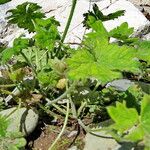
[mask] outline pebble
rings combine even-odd
[[[30,109],[29,110],[26,108],[20,108],[12,107],[14,108],[7,109],[0,112],[0,115],[5,116],[11,115],[7,118],[10,120],[10,123],[7,129],[7,131],[12,132],[19,132],[19,131],[23,133],[26,136],[33,132],[36,127],[38,123],[38,119],[39,117],[38,115],[34,110]]]

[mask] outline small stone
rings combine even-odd
[[[72,147],[67,150],[78,150],[77,146],[72,146]]]
[[[120,145],[115,141],[116,140],[109,138],[111,139],[105,138],[103,138],[92,135],[89,133],[88,132],[85,138],[85,145],[84,150],[112,150],[116,147]],[[106,132],[96,132],[95,134],[101,135],[106,137],[110,136],[104,133]]]
[[[107,134],[103,131],[99,132],[95,132],[95,134],[99,135],[102,137],[95,136],[88,133],[87,134],[85,138],[85,145],[84,150],[132,150],[132,149],[134,145],[131,143],[126,143],[120,144],[116,142],[113,138],[103,138],[106,137],[111,137],[111,136]]]
[[[129,87],[133,85],[133,84],[130,80],[126,79],[121,79],[119,80],[115,80],[111,82],[106,85],[106,88],[110,87],[110,86],[115,88],[120,91],[126,91]]]
[[[0,115],[5,116],[11,115],[7,118],[10,120],[10,123],[7,129],[7,131],[12,132],[21,132],[26,136],[33,132],[33,131],[36,127],[38,123],[38,119],[39,117],[38,115],[34,110],[30,109],[29,110],[26,108],[20,108],[12,107],[14,108],[7,109],[0,112]]]
[[[70,138],[77,135],[78,131],[71,131],[67,137]]]
[[[145,40],[149,40],[150,38],[150,21],[148,24],[140,27],[138,28],[140,29],[136,30],[132,36],[134,37],[138,37]]]

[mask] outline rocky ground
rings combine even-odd
[[[130,26],[135,28],[135,32],[139,30],[140,37],[141,36],[140,32],[144,30],[144,32],[149,32],[149,20],[148,22],[149,16],[149,8],[150,0],[129,0],[132,2],[130,2],[126,0],[112,0],[111,4],[109,0],[94,0],[90,3],[86,0],[79,0],[77,6],[71,26],[66,40],[65,42],[77,43],[80,42],[85,32],[85,28],[84,30],[82,23],[83,19],[83,13],[87,12],[91,6],[94,2],[95,1],[100,8],[105,14],[113,12],[117,10],[121,10],[122,9],[126,11],[125,15],[114,20],[105,22],[105,25],[108,30],[110,30],[123,22],[128,22],[129,26]],[[13,39],[19,36],[23,33],[26,33],[27,37],[32,35],[28,35],[23,29],[19,29],[15,26],[11,26],[7,25],[6,19],[5,19],[7,11],[26,1],[27,0],[14,0],[6,4],[0,6],[0,42],[3,43],[7,43],[10,47],[12,44]],[[38,0],[29,0],[29,1],[38,3],[38,4],[42,6],[43,10],[46,14],[47,17],[54,16],[55,16],[57,20],[59,20],[61,24],[60,31],[63,31],[65,26],[68,15],[71,5],[71,1],[69,0],[55,0],[55,2],[52,0],[44,0],[46,1]],[[144,33],[145,36],[148,33]]]
[[[135,28],[134,36],[138,36],[145,39],[150,40],[150,0],[112,0],[111,4],[109,0],[94,0],[90,3],[86,0],[79,0],[77,6],[71,26],[69,31],[68,36],[65,42],[68,43],[80,43],[85,31],[82,24],[83,18],[83,13],[87,12],[95,1],[102,11],[107,14],[113,12],[117,10],[122,10],[122,9],[126,11],[124,16],[118,18],[112,21],[108,21],[104,23],[107,29],[110,30],[115,27],[119,25],[123,22],[128,22],[129,26]],[[0,44],[5,44],[11,46],[14,38],[19,36],[24,33],[28,36],[32,36],[22,29],[18,29],[15,25],[8,25],[6,19],[6,12],[11,9],[27,0],[13,0],[5,5],[0,5]],[[71,0],[34,0],[29,0],[27,1],[35,2],[42,6],[43,10],[46,14],[46,17],[55,16],[57,20],[61,23],[60,31],[63,31],[66,23],[71,6]],[[131,150],[133,145],[121,145],[115,142],[114,140],[110,139],[106,142],[106,138],[99,138],[89,134],[87,134],[84,141],[85,143],[84,150]],[[32,132],[36,125],[38,116],[35,113],[32,117],[33,111],[30,116],[26,122],[32,122],[33,126],[34,127],[30,127],[29,132]],[[48,141],[45,137],[47,133],[41,133],[39,141],[42,142],[42,136],[44,137],[44,141]],[[77,146],[73,146],[68,150],[78,150]],[[35,145],[40,144],[36,140]],[[49,139],[51,137],[46,137]],[[47,150],[43,148],[42,150]],[[121,82],[119,85],[123,83]]]

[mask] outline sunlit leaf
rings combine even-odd
[[[117,102],[116,105],[116,107],[112,106],[108,107],[107,110],[111,118],[112,118],[115,123],[115,124],[112,125],[112,128],[120,132],[120,133],[124,133],[123,132],[128,130],[138,123],[139,118],[138,115],[137,111],[133,108],[127,108],[125,103],[121,103]]]
[[[44,18],[45,16],[43,12],[42,14],[41,10],[40,12],[41,6],[37,5],[36,3],[26,2],[24,3],[20,5],[19,5],[14,9],[9,10],[8,12],[12,14],[11,15],[7,17],[9,23],[13,24],[17,24],[18,26],[18,27],[26,29],[30,32],[33,32],[34,30],[34,23],[35,19],[40,18]]]
[[[84,40],[83,44],[85,45],[83,48],[79,49],[67,60],[68,68],[68,77],[71,79],[76,80],[88,78],[92,77],[98,79],[101,83],[106,83],[114,79],[121,78],[122,74],[121,73],[122,71],[137,72],[138,72],[139,62],[135,59],[136,55],[136,51],[134,48],[126,46],[119,46],[116,44],[112,44],[108,43],[108,38],[105,30],[100,31],[96,28],[100,27],[102,29],[101,27],[102,25],[101,21],[96,21],[92,27],[94,26],[93,30],[97,30],[91,33],[87,34]]]

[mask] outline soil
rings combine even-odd
[[[54,141],[60,132],[62,128],[62,125],[49,125],[42,122],[41,122],[33,133],[28,137],[27,138],[28,146],[27,144],[26,150],[47,150]],[[71,147],[74,146],[78,147],[77,148],[82,150],[84,146],[84,141],[85,133],[78,125],[74,123],[72,126],[68,125],[62,136],[55,146],[54,146],[53,150],[66,150]]]

